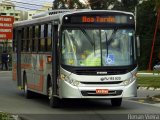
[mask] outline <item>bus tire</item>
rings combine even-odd
[[[59,98],[54,96],[53,94],[52,87],[52,83],[50,81],[50,84],[48,88],[48,92],[49,102],[50,107],[55,108],[56,108],[60,107],[61,101]]]
[[[118,107],[121,106],[122,100],[122,98],[112,98],[111,101],[112,106]]]
[[[24,94],[27,99],[29,99],[33,97],[33,93],[32,92],[28,90],[27,82],[27,78],[25,74],[24,74],[23,78],[24,82]]]

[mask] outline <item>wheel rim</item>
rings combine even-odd
[[[48,96],[50,100],[52,97],[52,91],[53,93],[51,85],[48,90]]]

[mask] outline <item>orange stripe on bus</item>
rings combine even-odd
[[[21,68],[25,69],[29,69],[32,68],[32,64],[21,64]],[[17,64],[14,64],[13,67],[13,69],[17,69]]]
[[[28,69],[32,68],[32,65],[30,64],[21,64],[21,68],[24,69]]]
[[[40,91],[43,91],[44,77],[43,75],[40,75],[39,81],[37,85],[35,84],[27,84],[28,88]],[[17,78],[17,64],[14,64],[13,67],[13,80],[15,80],[16,82]],[[27,69],[32,68],[32,65],[30,64],[21,64],[21,68],[23,69]],[[41,63],[41,68],[42,66],[41,70],[43,67],[44,63]],[[43,61],[42,61],[40,62],[45,62]]]
[[[17,64],[14,64],[13,67],[12,75],[13,74],[12,76],[14,81],[18,80],[17,79]],[[21,64],[21,68],[24,69],[31,69],[32,67],[32,65],[30,64]]]
[[[42,58],[40,61],[39,59],[39,63],[40,65],[39,70],[43,70],[44,68],[44,60]]]

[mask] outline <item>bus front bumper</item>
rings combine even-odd
[[[61,87],[59,91],[59,97],[62,98],[96,98],[94,99],[98,98],[101,99],[106,98],[104,99],[116,98],[129,97],[133,97],[137,96],[137,87],[136,80],[134,81],[128,85],[126,86],[117,85],[115,86],[108,86],[104,85],[98,86],[97,85],[95,86],[91,85],[93,86],[79,86],[77,87],[72,85],[65,81],[60,81]],[[97,94],[96,91],[97,89],[106,90],[108,90],[108,94]]]

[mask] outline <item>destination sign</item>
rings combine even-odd
[[[66,23],[69,24],[69,23],[72,24],[94,24],[92,23],[97,24],[134,24],[134,17],[131,15],[67,15],[69,16],[65,16],[63,20],[63,23],[66,24]]]
[[[101,23],[107,23],[105,22],[110,23],[115,23],[116,21],[115,17],[109,16],[105,17],[101,16],[103,17],[99,16],[93,17],[82,16],[81,21],[82,19],[82,23],[92,23],[96,22]]]

